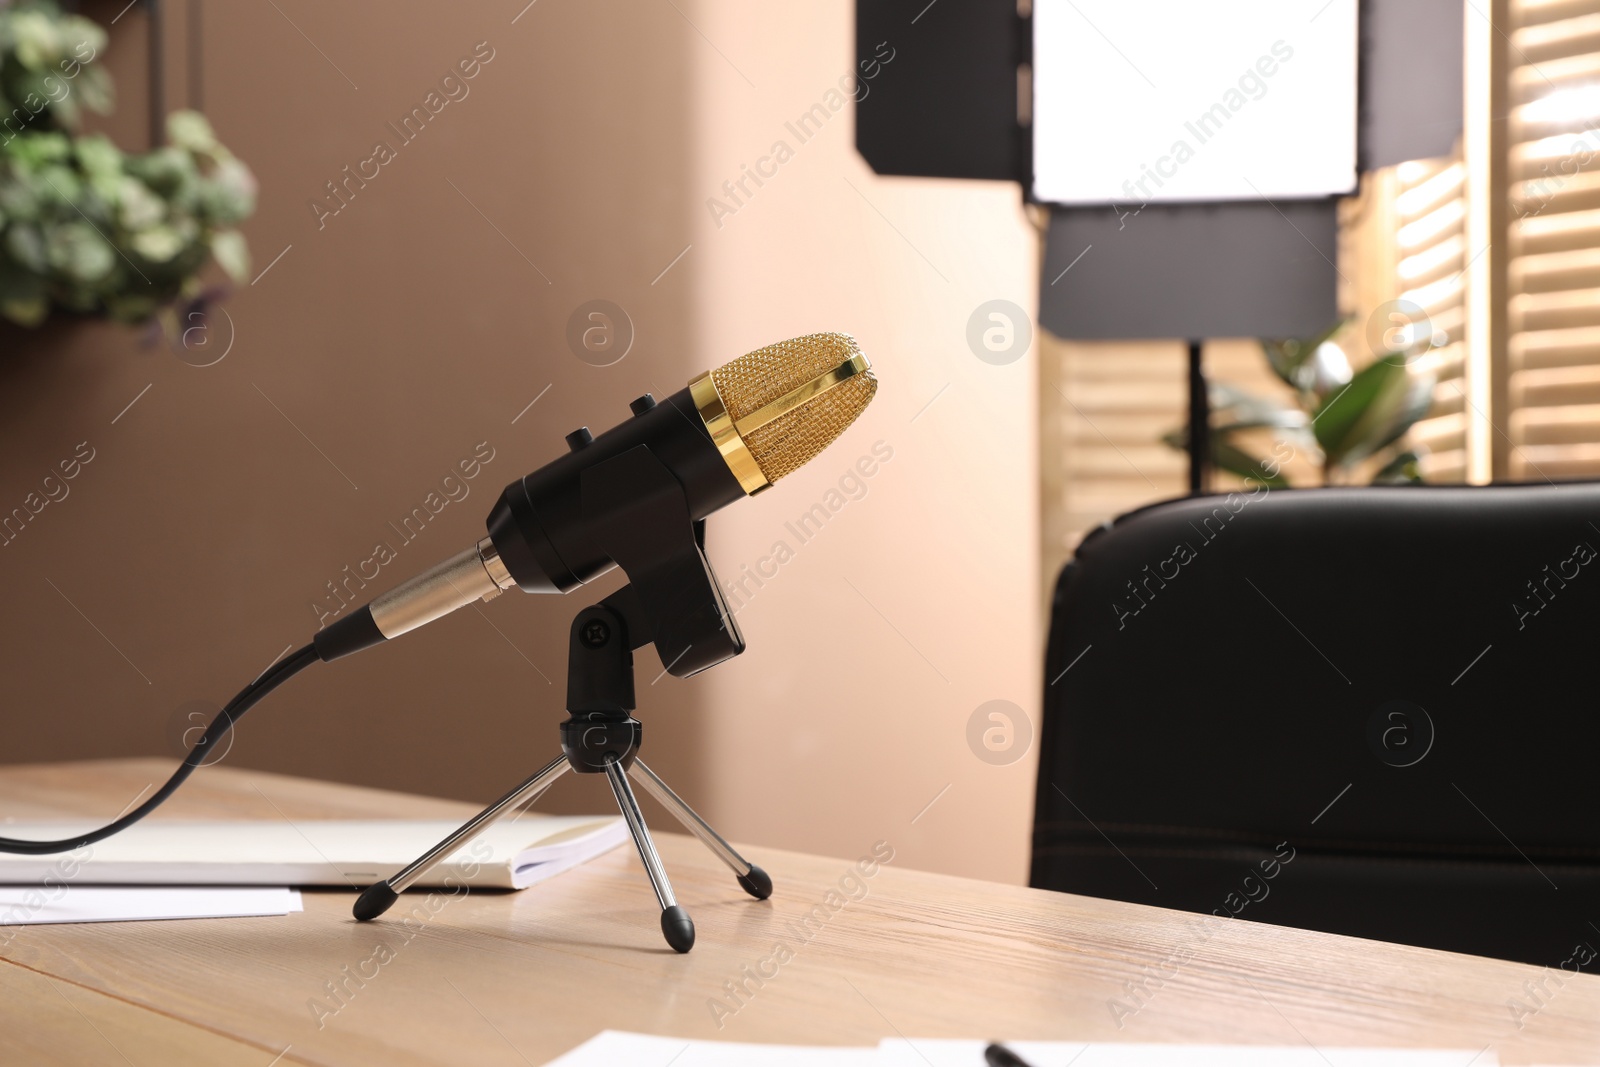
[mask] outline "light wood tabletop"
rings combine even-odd
[[[749,847],[778,887],[768,903],[746,898],[723,867],[692,837],[661,833],[657,841],[680,898],[698,924],[698,943],[687,956],[667,950],[638,857],[627,847],[525,891],[444,897],[413,891],[383,920],[363,926],[349,918],[355,891],[307,891],[304,912],[281,917],[0,928],[0,1064],[369,1064],[542,1064],[605,1028],[734,1041],[869,1045],[893,1036],[1489,1049],[1504,1063],[1600,1063],[1600,977],[1233,920],[1202,929],[1185,913],[918,872],[858,859],[892,852],[894,843],[862,840],[861,857],[829,858]],[[221,767],[202,769],[154,818],[449,818],[471,814],[472,805]],[[0,817],[105,819],[171,770],[162,760],[128,760],[0,768]],[[1517,1020],[1511,1001],[1539,1007]]]

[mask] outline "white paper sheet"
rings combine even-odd
[[[55,886],[44,887],[0,886],[0,926],[9,925],[284,915],[303,910],[300,892],[284,888],[238,887],[209,887]]]
[[[1493,1051],[1467,1050],[1412,1050],[1298,1045],[1281,1047],[1259,1046],[1181,1045],[1006,1041],[1006,1046],[1033,1067],[1156,1067],[1448,1067],[1493,1067],[1498,1061]],[[984,1067],[983,1051],[988,1042],[914,1039],[887,1039],[880,1044],[878,1067]]]
[[[689,1040],[613,1031],[605,1031],[545,1067],[877,1067],[985,1067],[983,1040],[886,1039],[876,1048],[806,1047]],[[1349,1047],[1180,1045],[1042,1042],[1008,1042],[1007,1046],[1033,1067],[1303,1067],[1476,1067],[1493,1067],[1498,1062],[1492,1050],[1409,1050]]]
[[[259,820],[177,821],[157,819],[139,823],[106,840],[70,853],[43,855],[0,854],[0,885],[72,884],[210,886],[364,886],[389,876],[456,829],[455,820]],[[476,838],[439,862],[416,883],[417,887],[523,888],[578,865],[629,840],[626,825],[619,816],[556,816],[532,813],[499,821],[481,830]],[[5,822],[6,836],[34,839],[68,838],[87,829],[81,822]]]
[[[877,1048],[804,1047],[689,1040],[611,1031],[606,1031],[550,1063],[547,1067],[751,1067],[876,1067],[879,1061]]]

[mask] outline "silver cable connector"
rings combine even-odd
[[[515,581],[501,559],[495,546],[490,538],[486,537],[478,542],[477,551],[484,568],[495,587],[494,591],[485,595],[482,599],[486,601],[492,599],[502,591],[515,585]]]
[[[486,539],[372,600],[370,610],[375,624],[386,639],[392,639],[479,600],[489,601],[514,582],[490,540]]]

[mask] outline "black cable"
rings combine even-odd
[[[209,725],[202,736],[165,784],[140,806],[103,827],[71,838],[45,841],[36,841],[0,837],[0,852],[41,855],[75,850],[109,837],[141,819],[167,799],[206,758],[207,754],[226,736],[233,726],[252,706],[282,683],[319,659],[314,645],[308,645],[276,663],[225,705]]]

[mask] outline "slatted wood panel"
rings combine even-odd
[[[1160,436],[1185,422],[1187,409],[1187,348],[1182,342],[1069,342],[1043,334],[1042,443],[1044,448],[1043,573],[1048,585],[1084,535],[1101,523],[1148,503],[1183,495],[1187,490],[1187,456],[1161,443]],[[1255,340],[1210,341],[1204,348],[1205,371],[1214,380],[1291,403],[1291,392],[1271,374]],[[1316,482],[1310,464],[1289,466],[1289,475],[1302,485]],[[1236,479],[1220,473],[1213,478],[1213,488],[1224,490],[1242,484]],[[1251,442],[1258,455],[1270,455],[1270,440]]]
[[[1466,268],[1471,256],[1465,236],[1466,222],[1465,167],[1457,157],[1403,163],[1393,169],[1393,275],[1396,299],[1419,306],[1428,316],[1420,331],[1433,334],[1435,347],[1418,361],[1417,371],[1430,370],[1439,378],[1429,415],[1411,430],[1411,441],[1427,450],[1420,467],[1429,482],[1463,482],[1468,478],[1468,406],[1465,376]]]
[[[1508,432],[1513,444],[1507,474],[1514,479],[1564,478],[1600,475],[1600,0],[1514,0],[1511,4],[1510,63],[1509,168],[1511,221],[1508,230]]]
[[[1182,420],[1187,372],[1183,348],[1170,342],[1069,342],[1041,331],[1041,375],[1042,569],[1046,604],[1058,572],[1083,536],[1097,524],[1144,503],[1180,494],[1186,485],[1184,459],[1158,442],[1160,434]]]

